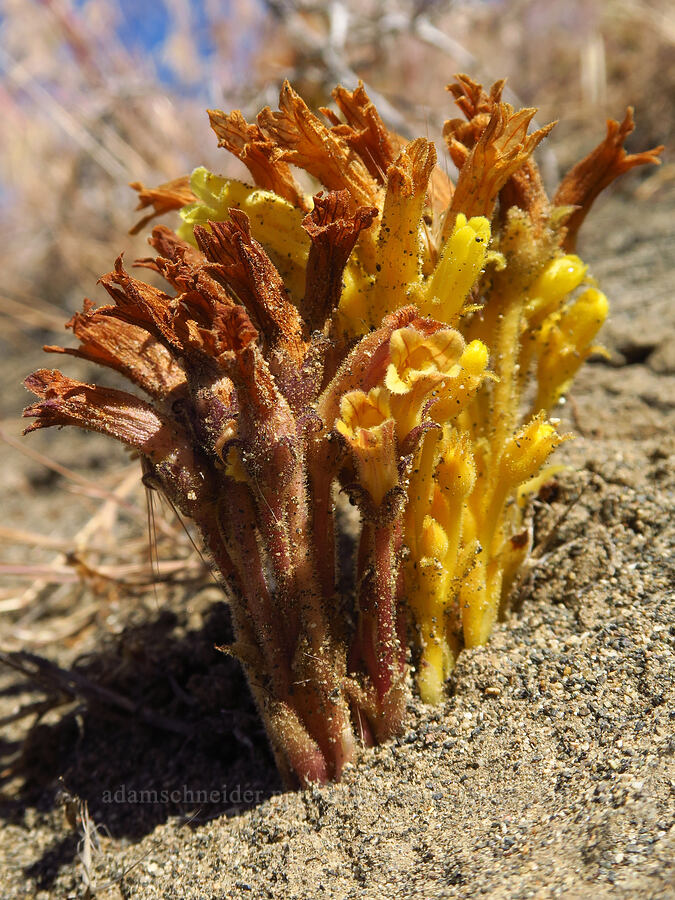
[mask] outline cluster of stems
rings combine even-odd
[[[360,746],[382,742],[402,728],[413,669],[422,698],[437,703],[460,648],[485,643],[532,540],[526,521],[527,498],[551,472],[543,466],[562,439],[551,412],[594,345],[608,305],[573,250],[578,230],[596,195],[621,172],[658,158],[659,149],[629,156],[622,145],[633,126],[631,110],[621,124],[611,121],[603,143],[571,170],[549,200],[531,154],[552,126],[527,134],[535,110],[515,110],[501,99],[503,82],[486,91],[465,75],[449,88],[464,117],[447,121],[443,136],[459,174],[454,184],[437,164],[435,145],[421,137],[407,144],[387,130],[362,87],[334,91],[335,107],[315,115],[286,83],[276,112],[265,108],[253,124],[238,113],[209,112],[219,143],[248,166],[254,185],[223,178],[202,170],[155,189],[134,185],[151,216],[179,209],[183,221],[177,233],[160,224],[149,239],[157,255],[136,262],[166,279],[166,292],[130,275],[120,260],[101,280],[113,303],[96,309],[90,303],[68,323],[80,345],[74,348],[48,347],[118,370],[148,397],[75,381],[54,370],[39,370],[25,381],[39,401],[25,411],[36,428],[70,424],[111,435],[140,454],[145,481],[194,522],[229,595],[236,640],[229,649],[242,661],[281,769],[289,784],[337,780]],[[341,492],[358,508],[361,525],[355,561],[336,559],[336,502]],[[345,563],[356,567],[354,596],[339,597],[336,578]],[[293,177],[291,165],[303,168],[318,189],[307,195]]]

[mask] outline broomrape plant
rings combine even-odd
[[[610,119],[604,141],[569,172],[549,201],[532,153],[553,125],[527,134],[535,109],[516,110],[501,99],[503,81],[486,90],[465,75],[448,87],[465,118],[447,121],[443,135],[459,174],[455,184],[437,167],[435,145],[421,137],[407,144],[386,129],[363,87],[333,92],[341,117],[328,108],[316,116],[286,82],[277,112],[266,107],[251,124],[238,112],[209,111],[219,143],[248,166],[254,186],[220,177],[204,170],[153,190],[134,184],[151,216],[180,208],[181,228],[155,227],[149,241],[158,254],[135,264],[159,272],[173,290],[167,293],[128,274],[120,258],[101,282],[114,302],[95,310],[89,303],[67,323],[80,343],[77,348],[46,347],[116,369],[150,398],[72,380],[56,370],[37,370],[25,383],[40,399],[24,412],[35,420],[26,430],[71,424],[113,436],[140,454],[145,481],[195,522],[229,594],[236,641],[230,648],[245,669],[284,777],[300,784],[338,779],[359,745],[382,742],[400,730],[406,706],[409,638],[421,697],[437,704],[460,649],[485,643],[531,544],[526,498],[549,476],[548,457],[565,438],[550,414],[594,346],[609,305],[574,250],[579,229],[597,194],[621,173],[643,163],[657,163],[661,148],[629,156],[622,145],[634,126],[630,108],[621,124]],[[335,499],[339,488],[358,508],[361,524],[355,597],[337,598]],[[290,165],[303,169],[322,189],[309,197],[294,179]]]

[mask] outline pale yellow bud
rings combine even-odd
[[[482,375],[487,367],[489,356],[489,352],[487,346],[479,340],[473,340],[465,349],[460,359],[459,363],[461,367],[467,375],[477,377]]]
[[[448,448],[443,450],[442,456],[437,467],[437,483],[442,493],[455,498],[461,498],[466,496],[472,491],[476,481],[476,469],[470,442],[467,435],[456,439]]]
[[[448,538],[446,533],[438,521],[431,516],[426,515],[424,519],[422,531],[419,542],[419,550],[422,557],[430,559],[443,560],[448,550]]]
[[[530,289],[530,299],[526,308],[526,314],[530,327],[538,327],[546,316],[558,309],[566,296],[577,288],[583,281],[587,271],[587,267],[577,255],[568,254],[550,261]]]
[[[545,321],[537,338],[539,361],[537,372],[538,382],[537,408],[550,410],[566,390],[581,365],[595,349],[591,345],[608,314],[609,304],[605,294],[594,288],[589,288],[580,295],[577,300],[561,313],[555,314]]]
[[[489,221],[483,217],[474,217],[468,220],[463,214],[458,214],[451,234],[445,242],[438,264],[429,279],[425,290],[419,304],[422,312],[448,323],[454,320],[462,308],[469,292],[480,275],[484,264],[491,232]]]
[[[502,476],[512,488],[533,477],[546,461],[552,451],[564,440],[550,423],[537,416],[526,425],[520,428],[507,443],[501,461]]]
[[[605,321],[609,311],[609,303],[606,296],[600,291],[594,288],[589,288],[581,294],[573,304],[562,313],[559,325],[560,330],[566,338],[567,344],[577,352],[584,352],[595,338],[600,328]]]

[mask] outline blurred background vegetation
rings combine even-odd
[[[628,103],[635,104],[638,127],[631,146],[643,148],[662,142],[671,145],[675,112],[675,12],[668,0],[458,0],[449,3],[430,0],[337,0],[319,3],[302,0],[165,0],[146,4],[129,0],[0,0],[0,104],[3,125],[0,146],[0,223],[4,262],[0,301],[0,345],[35,341],[36,331],[62,331],[63,313],[78,308],[85,294],[96,296],[95,282],[123,249],[128,259],[147,254],[144,235],[129,237],[136,197],[127,185],[132,180],[154,185],[184,174],[200,163],[227,174],[242,174],[216,145],[204,108],[240,108],[250,116],[267,103],[275,107],[280,83],[287,76],[311,105],[326,104],[337,81],[351,87],[361,77],[390,127],[406,136],[422,134],[438,139],[443,120],[455,115],[450,97],[442,88],[461,70],[486,83],[507,75],[511,102],[540,107],[539,122],[561,119],[541,160],[549,181],[601,139],[606,116],[621,117]],[[645,173],[654,183],[642,189],[658,194],[658,185],[673,178],[667,152],[663,168]]]

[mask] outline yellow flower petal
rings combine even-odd
[[[416,382],[427,376],[442,376],[456,374],[454,370],[464,349],[464,341],[459,332],[449,329],[443,329],[431,335],[425,335],[412,327],[395,330],[390,339],[390,361],[385,378],[385,385],[392,393],[401,394],[408,393]]]
[[[374,388],[367,394],[362,391],[351,391],[342,398],[340,406],[340,417],[336,422],[336,430],[344,437],[352,452],[360,485],[367,490],[376,506],[380,505],[388,491],[398,483],[397,463],[398,459],[394,419],[390,417],[387,393],[381,388]]]

